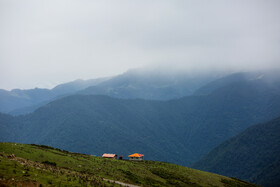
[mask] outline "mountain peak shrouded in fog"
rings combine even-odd
[[[236,71],[267,69],[272,69],[280,66],[280,46],[279,42],[280,36],[280,3],[276,0],[223,1],[219,0],[210,1],[194,0],[185,1],[181,0],[173,1],[160,0],[152,1],[77,1],[71,0],[49,1],[37,0],[25,1],[0,1],[0,88],[7,89],[17,88],[52,87],[60,83],[78,79],[87,79],[117,75],[130,69],[145,66],[158,65],[191,71],[225,70]]]

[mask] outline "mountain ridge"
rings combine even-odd
[[[0,89],[0,112],[9,113],[15,115],[24,114],[32,112],[41,106],[51,101],[61,97],[66,96],[70,94],[73,94],[79,90],[85,88],[89,86],[98,84],[103,81],[108,80],[108,78],[97,78],[99,79],[78,80],[58,85],[52,89],[37,88],[24,90],[18,89],[14,89],[10,91]]]
[[[9,113],[13,115],[18,115],[30,113],[47,103],[65,96],[76,94],[97,95],[106,95],[118,98],[130,99],[137,98],[152,100],[166,100],[178,98],[191,95],[204,95],[208,92],[217,88],[233,82],[248,80],[251,78],[256,79],[262,79],[269,80],[268,78],[272,75],[277,76],[277,71],[252,72],[231,74],[228,72],[194,72],[174,71],[169,72],[166,70],[149,69],[151,70],[141,69],[134,69],[126,72],[120,75],[112,77],[84,80],[79,79],[71,82],[58,85],[51,90],[38,88],[27,90],[14,89],[13,91],[0,90],[0,112]],[[217,86],[211,88],[211,85]]]
[[[106,95],[119,98],[140,98],[152,100],[165,100],[182,97],[182,96],[191,95],[196,89],[213,80],[227,74],[226,72],[194,73],[182,71],[171,71],[156,69],[138,69],[130,70],[122,74],[113,77],[84,80],[79,79],[71,82],[58,85],[52,89],[43,89],[39,88],[27,90],[14,89],[13,91],[0,90],[0,112],[9,113],[13,115],[18,115],[32,112],[41,106],[59,98],[69,95],[77,94],[98,95]]]

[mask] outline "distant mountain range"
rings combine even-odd
[[[0,112],[4,113],[8,113],[17,115],[20,114],[24,114],[32,112],[41,106],[45,105],[51,101],[64,96],[76,93],[78,91],[86,88],[100,83],[109,79],[107,78],[103,78],[99,79],[94,79],[83,81],[85,80],[78,80],[71,82],[59,85],[52,89],[43,89],[39,88],[24,90],[18,89],[14,89],[10,91],[0,89]]]
[[[0,141],[13,141],[23,143],[29,143],[44,144],[76,152],[87,153],[92,153],[100,155],[106,152],[117,153],[121,155],[126,155],[132,152],[144,152],[146,159],[166,161],[188,166],[198,160],[213,148],[229,138],[236,135],[252,125],[270,120],[280,115],[280,85],[277,73],[237,73],[213,81],[198,89],[193,95],[166,101],[155,101],[139,99],[122,99],[99,95],[74,95],[61,98],[44,105],[29,115],[14,117],[4,114],[0,115]]]
[[[198,73],[184,72],[167,72],[166,70],[150,69],[149,70],[143,69],[135,69],[114,77],[86,80],[79,80],[59,85],[52,89],[42,89],[38,88],[27,90],[14,89],[10,91],[0,90],[0,112],[15,115],[30,113],[34,111],[38,108],[54,100],[70,95],[78,93],[78,94],[95,95],[105,95],[113,97],[126,99],[131,98],[139,98],[151,100],[165,100],[183,97],[193,94],[197,89],[204,85],[225,75],[225,72]]]
[[[278,186],[280,183],[280,117],[268,122],[255,125],[249,128],[242,133],[224,142],[215,148],[200,160],[193,165],[193,167],[199,169],[242,179],[254,183],[265,186]]]

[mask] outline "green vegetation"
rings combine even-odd
[[[0,183],[6,185],[14,185],[19,184],[27,186],[35,185],[48,186],[116,186],[119,185],[103,179],[108,179],[144,186],[256,186],[240,180],[229,178],[214,174],[167,163],[151,161],[144,161],[140,162],[134,161],[106,159],[92,156],[64,151],[45,146],[31,145],[12,143],[0,143],[0,156],[1,160],[0,165]]]
[[[192,166],[195,168],[206,171],[218,173],[222,175],[236,177],[251,182],[265,186],[278,186],[280,183],[280,118],[277,118],[268,122],[252,126],[240,134],[226,141],[215,148],[208,154]]]

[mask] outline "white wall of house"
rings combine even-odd
[[[129,157],[129,161],[130,160],[140,161],[143,160],[143,157]]]

